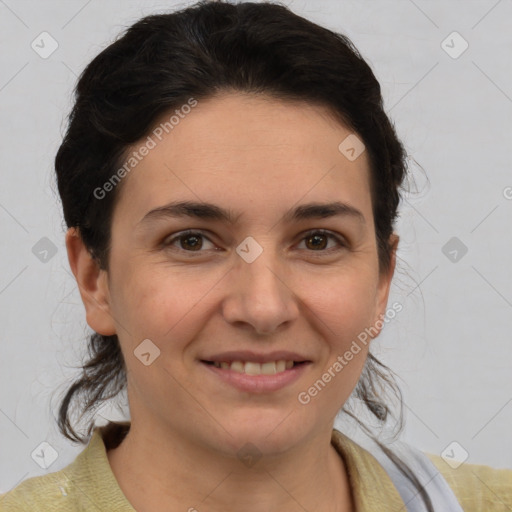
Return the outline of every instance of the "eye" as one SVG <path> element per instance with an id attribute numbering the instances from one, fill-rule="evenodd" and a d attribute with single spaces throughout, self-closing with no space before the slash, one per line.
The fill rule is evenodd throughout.
<path id="1" fill-rule="evenodd" d="M 328 239 L 334 240 L 337 244 L 339 248 L 343 248 L 348 247 L 344 240 L 340 237 L 328 231 L 322 230 L 314 230 L 307 233 L 302 239 L 310 250 L 309 252 L 331 252 L 338 249 L 330 247 L 332 248 L 326 250 L 326 246 L 328 243 Z"/>
<path id="2" fill-rule="evenodd" d="M 328 231 L 318 229 L 307 232 L 301 240 L 305 242 L 307 248 L 311 249 L 307 252 L 330 253 L 341 248 L 346 248 L 347 244 L 342 238 Z M 179 233 L 171 237 L 164 240 L 163 245 L 166 248 L 171 248 L 189 253 L 197 252 L 195 253 L 203 252 L 204 244 L 203 240 L 207 240 L 210 244 L 215 245 L 200 231 L 187 230 Z M 338 247 L 326 249 L 329 239 L 335 241 Z M 175 246 L 178 242 L 180 247 Z"/>
<path id="3" fill-rule="evenodd" d="M 202 239 L 207 240 L 211 243 L 207 237 L 202 233 L 198 231 L 186 230 L 188 231 L 181 232 L 169 239 L 164 240 L 163 244 L 165 247 L 169 247 L 173 246 L 178 241 L 182 247 L 177 249 L 182 250 L 188 252 L 202 252 L 201 249 L 203 245 Z"/>

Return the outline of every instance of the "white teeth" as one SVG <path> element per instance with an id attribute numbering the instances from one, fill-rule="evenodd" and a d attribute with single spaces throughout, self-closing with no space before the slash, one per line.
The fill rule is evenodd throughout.
<path id="1" fill-rule="evenodd" d="M 251 375 L 257 375 L 262 373 L 262 365 L 252 362 L 246 362 L 244 366 L 245 373 Z"/>
<path id="2" fill-rule="evenodd" d="M 230 366 L 231 370 L 242 373 L 244 373 L 244 365 L 242 362 L 238 361 L 233 361 Z"/>
<path id="3" fill-rule="evenodd" d="M 274 362 L 266 362 L 268 363 L 261 364 L 261 374 L 270 375 L 277 373 L 276 363 Z"/>
<path id="4" fill-rule="evenodd" d="M 283 360 L 268 362 L 262 364 L 254 362 L 233 361 L 232 363 L 224 362 L 213 362 L 214 366 L 218 368 L 227 369 L 240 373 L 245 373 L 249 375 L 271 375 L 285 371 L 286 369 L 290 369 L 294 366 L 294 362 L 290 360 L 287 361 Z"/>

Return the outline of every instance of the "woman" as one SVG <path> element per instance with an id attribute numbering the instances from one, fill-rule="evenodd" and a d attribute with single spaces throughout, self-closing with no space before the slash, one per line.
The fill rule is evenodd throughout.
<path id="1" fill-rule="evenodd" d="M 293 14 L 285 7 L 273 4 L 202 2 L 177 13 L 149 16 L 139 21 L 91 62 L 80 78 L 68 129 L 54 162 L 68 230 L 66 239 L 69 261 L 85 306 L 88 325 L 95 331 L 90 340 L 91 357 L 60 405 L 59 426 L 67 438 L 89 444 L 71 465 L 57 472 L 25 481 L 1 498 L 1 510 L 244 511 L 509 510 L 512 505 L 512 471 L 465 464 L 454 471 L 437 456 L 428 457 L 402 443 L 364 448 L 333 427 L 335 418 L 353 392 L 383 424 L 389 409 L 378 394 L 379 386 L 393 383 L 386 370 L 368 351 L 394 307 L 387 304 L 399 239 L 393 228 L 406 169 L 404 149 L 384 111 L 378 81 L 349 40 Z M 84 415 L 126 387 L 131 421 L 98 428 L 90 421 L 86 437 L 79 437 L 71 419 L 73 401 L 82 399 Z"/>

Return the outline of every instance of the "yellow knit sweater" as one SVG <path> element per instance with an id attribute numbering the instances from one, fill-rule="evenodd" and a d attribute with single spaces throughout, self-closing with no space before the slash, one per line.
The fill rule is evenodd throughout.
<path id="1" fill-rule="evenodd" d="M 96 427 L 89 443 L 73 462 L 60 471 L 27 479 L 5 494 L 0 495 L 0 512 L 72 512 L 76 511 L 107 512 L 131 512 L 135 511 L 121 490 L 109 464 L 106 449 L 110 442 L 106 435 L 106 427 Z M 332 433 L 332 443 L 345 462 L 357 512 L 390 511 L 405 511 L 405 505 L 387 473 L 371 454 L 335 428 Z M 426 454 L 448 482 L 465 512 L 512 512 L 512 469 L 495 469 L 482 465 L 465 464 L 453 470 L 440 456 Z M 116 430 L 109 430 L 110 434 Z"/>

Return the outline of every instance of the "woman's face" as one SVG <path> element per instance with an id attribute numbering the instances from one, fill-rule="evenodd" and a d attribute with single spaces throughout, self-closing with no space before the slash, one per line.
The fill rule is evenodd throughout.
<path id="1" fill-rule="evenodd" d="M 112 239 L 108 278 L 98 281 L 109 308 L 101 311 L 88 306 L 88 323 L 101 334 L 118 334 L 126 364 L 132 427 L 161 440 L 168 434 L 223 453 L 235 453 L 249 441 L 263 453 L 277 453 L 331 430 L 333 420 L 357 384 L 370 344 L 358 341 L 358 336 L 382 317 L 385 311 L 392 270 L 385 275 L 379 273 L 369 182 L 369 161 L 366 152 L 350 151 L 350 139 L 338 148 L 352 132 L 334 122 L 321 107 L 241 94 L 226 94 L 197 104 L 161 139 L 151 134 L 156 144 L 125 177 L 112 220 Z M 187 217 L 166 206 L 180 202 L 207 203 L 215 210 L 192 208 Z M 313 204 L 345 204 L 335 215 L 316 215 L 304 206 Z M 283 371 L 283 361 L 291 360 L 302 363 Z M 213 212 L 229 212 L 232 223 Z M 273 376 L 250 375 L 260 371 L 276 372 Z M 268 363 L 243 365 L 232 361 Z M 351 361 L 343 356 L 352 347 Z M 132 150 L 136 151 L 147 142 L 146 138 Z M 360 350 L 355 354 L 354 340 Z"/>

